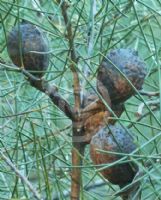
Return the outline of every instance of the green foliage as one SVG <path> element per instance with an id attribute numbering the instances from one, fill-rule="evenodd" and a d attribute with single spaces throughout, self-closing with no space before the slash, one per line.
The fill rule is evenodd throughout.
<path id="1" fill-rule="evenodd" d="M 63 113 L 54 106 L 48 97 L 31 87 L 23 75 L 16 70 L 9 58 L 6 47 L 7 34 L 15 24 L 19 23 L 23 19 L 31 22 L 35 24 L 47 34 L 50 47 L 50 65 L 46 74 L 45 78 L 58 87 L 61 95 L 73 105 L 74 101 L 73 94 L 73 81 L 72 74 L 69 68 L 70 59 L 68 53 L 69 49 L 68 42 L 65 36 L 66 30 L 59 5 L 55 1 L 35 0 L 0 0 L 0 48 L 0 152 L 3 152 L 10 159 L 23 175 L 27 177 L 43 198 L 49 200 L 56 199 L 69 199 L 71 163 L 71 149 L 72 145 L 71 140 L 71 121 L 65 117 Z M 161 43 L 160 39 L 161 31 L 161 2 L 158 0 L 118 0 L 114 1 L 110 0 L 103 0 L 99 1 L 93 0 L 88 1 L 82 0 L 74 0 L 69 3 L 68 13 L 74 31 L 74 42 L 77 54 L 79 58 L 79 74 L 82 85 L 86 88 L 95 87 L 96 75 L 97 69 L 102 58 L 110 49 L 121 48 L 133 48 L 139 51 L 139 56 L 145 60 L 147 67 L 147 74 L 143 88 L 146 92 L 158 92 L 160 95 L 161 87 L 160 58 L 161 56 Z M 133 133 L 136 142 L 138 146 L 138 150 L 135 157 L 132 155 L 129 157 L 139 164 L 140 168 L 145 174 L 141 181 L 142 200 L 147 199 L 160 199 L 161 177 L 160 157 L 161 145 L 161 114 L 160 110 L 161 100 L 159 95 L 153 96 L 142 96 L 138 94 L 126 102 L 126 110 L 121 117 L 119 122 L 128 127 Z M 113 185 L 106 181 L 106 185 L 89 158 L 89 148 L 87 145 L 84 161 L 82 180 L 81 200 L 120 199 L 113 195 L 118 191 L 118 187 Z M 7 164 L 1 157 L 0 168 L 0 199 L 34 199 L 33 195 L 27 186 L 22 182 L 11 168 Z M 138 117 L 137 113 L 139 107 L 143 103 L 145 104 L 142 111 Z M 86 72 L 90 72 L 91 74 L 87 79 Z M 150 162 L 150 167 L 145 167 L 147 162 Z M 96 184 L 98 186 L 94 188 L 91 186 Z"/>

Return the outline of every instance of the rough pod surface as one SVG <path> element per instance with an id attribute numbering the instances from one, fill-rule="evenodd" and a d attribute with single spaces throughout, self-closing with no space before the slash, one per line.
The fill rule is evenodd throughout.
<path id="1" fill-rule="evenodd" d="M 24 66 L 25 69 L 29 71 L 34 75 L 38 76 L 39 77 L 43 76 L 44 73 L 48 66 L 49 62 L 49 56 L 46 52 L 48 51 L 48 43 L 47 39 L 43 33 L 42 33 L 38 27 L 29 23 L 24 23 L 14 27 L 8 35 L 7 42 L 7 47 L 8 53 L 13 63 L 19 67 Z"/>
<path id="2" fill-rule="evenodd" d="M 106 151 L 109 151 L 117 153 L 123 153 L 128 154 L 135 150 L 136 149 L 136 145 L 134 143 L 133 139 L 127 132 L 124 128 L 118 127 L 111 125 L 103 128 L 98 131 L 98 132 L 92 139 L 90 145 L 90 154 L 92 159 L 94 163 L 95 164 L 99 165 L 100 164 L 113 164 L 111 163 L 118 161 L 121 157 L 122 159 L 122 155 L 119 155 L 108 153 L 99 152 L 98 149 Z M 121 164 L 116 164 L 101 171 L 102 175 L 109 181 L 113 184 L 117 184 L 121 187 L 131 183 L 134 177 L 137 172 L 138 168 L 133 162 L 129 162 Z"/>
<path id="3" fill-rule="evenodd" d="M 145 64 L 139 57 L 137 51 L 130 49 L 115 49 L 117 50 L 112 50 L 102 61 L 100 65 L 98 70 L 97 83 L 97 90 L 101 92 L 99 87 L 102 85 L 106 87 L 110 96 L 112 104 L 113 103 L 119 103 L 123 102 L 136 93 L 135 92 L 133 88 L 127 80 L 128 79 L 133 85 L 136 89 L 140 90 L 142 87 L 146 73 Z"/>

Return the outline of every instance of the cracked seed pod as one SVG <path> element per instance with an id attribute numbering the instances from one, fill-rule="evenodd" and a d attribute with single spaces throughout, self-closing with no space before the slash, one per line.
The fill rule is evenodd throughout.
<path id="1" fill-rule="evenodd" d="M 116 120 L 114 119 L 110 119 L 113 115 L 106 107 L 101 100 L 99 100 L 98 96 L 94 94 L 91 93 L 90 95 L 90 93 L 86 95 L 86 97 L 84 105 L 86 108 L 89 104 L 91 106 L 91 108 L 91 109 L 87 111 L 89 112 L 84 114 L 86 115 L 85 118 L 88 115 L 84 123 L 85 138 L 85 142 L 90 143 L 92 137 L 103 127 L 108 124 L 115 124 Z M 124 110 L 124 105 L 122 104 L 116 104 L 118 105 L 111 104 L 110 100 L 107 99 L 106 98 L 106 102 L 108 100 L 108 104 L 111 108 L 117 117 L 120 117 L 122 113 Z M 98 102 L 92 107 L 91 105 L 93 104 L 93 106 L 95 102 Z"/>
<path id="2" fill-rule="evenodd" d="M 99 130 L 96 135 L 92 138 L 90 145 L 90 154 L 94 164 L 98 165 L 101 164 L 112 164 L 112 163 L 117 161 L 124 156 L 122 156 L 122 155 L 99 152 L 98 149 L 106 151 L 109 151 L 117 153 L 123 153 L 128 154 L 135 150 L 136 149 L 136 145 L 134 143 L 133 139 L 124 128 L 118 127 L 111 125 L 107 126 L 109 127 L 105 127 Z M 101 171 L 101 174 L 109 181 L 113 184 L 120 185 L 118 186 L 122 187 L 132 182 L 132 181 L 138 170 L 138 167 L 132 161 L 128 161 L 130 162 L 120 164 L 116 164 Z"/>
<path id="3" fill-rule="evenodd" d="M 86 137 L 85 141 L 88 143 L 90 143 L 91 139 L 101 128 L 107 124 L 108 124 L 109 120 L 108 118 L 110 117 L 110 112 L 108 111 L 101 111 L 93 115 L 86 119 L 85 123 L 84 123 L 85 139 Z"/>
<path id="4" fill-rule="evenodd" d="M 13 63 L 19 67 L 25 66 L 24 67 L 24 68 L 34 75 L 38 77 L 42 77 L 47 68 L 49 64 L 49 56 L 47 53 L 49 49 L 48 48 L 48 42 L 46 37 L 38 27 L 32 24 L 28 23 L 23 23 L 18 26 L 15 26 L 11 31 L 8 36 L 7 41 L 7 47 L 8 53 Z"/>
<path id="5" fill-rule="evenodd" d="M 125 101 L 130 97 L 136 93 L 128 81 L 129 80 L 133 85 L 136 89 L 140 90 L 142 87 L 146 73 L 145 64 L 139 57 L 137 52 L 135 50 L 129 49 L 115 49 L 117 50 L 112 50 L 103 60 L 100 66 L 99 66 L 97 78 L 97 88 L 100 93 L 101 93 L 102 84 L 106 89 L 107 89 L 112 103 L 117 104 L 115 103 L 120 103 Z"/>
<path id="6" fill-rule="evenodd" d="M 98 97 L 97 95 L 92 92 L 90 92 L 86 94 L 84 102 L 84 109 L 85 107 L 87 111 L 85 113 L 84 118 L 84 122 L 83 126 L 85 134 L 85 140 L 88 144 L 89 143 L 92 137 L 100 128 L 106 124 L 109 116 L 110 116 L 110 112 L 108 111 L 103 103 Z M 109 106 L 111 106 L 110 101 L 109 99 Z"/>

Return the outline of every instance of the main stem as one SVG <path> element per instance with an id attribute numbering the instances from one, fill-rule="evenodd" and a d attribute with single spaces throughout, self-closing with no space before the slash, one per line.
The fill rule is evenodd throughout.
<path id="1" fill-rule="evenodd" d="M 72 170 L 71 179 L 72 180 L 71 187 L 71 200 L 79 200 L 80 196 L 80 190 L 82 182 L 81 173 L 81 168 L 77 166 L 82 166 L 83 159 L 81 158 L 83 158 L 85 146 L 78 142 L 74 142 L 73 140 L 72 158 L 72 168 L 73 166 Z"/>
<path id="2" fill-rule="evenodd" d="M 71 181 L 71 200 L 79 200 L 80 196 L 80 190 L 82 183 L 81 171 L 81 167 L 83 163 L 83 159 L 85 147 L 85 143 L 83 143 L 83 140 L 82 140 L 84 132 L 82 130 L 82 121 L 80 117 L 78 115 L 75 122 L 74 120 L 73 123 L 73 129 L 72 146 L 72 164 Z"/>
<path id="3" fill-rule="evenodd" d="M 69 54 L 71 59 L 70 62 L 70 68 L 73 74 L 73 80 L 75 103 L 74 107 L 75 115 L 73 122 L 73 137 L 72 145 L 73 143 L 72 150 L 72 163 L 73 169 L 72 167 L 71 182 L 71 200 L 79 200 L 80 195 L 81 179 L 81 167 L 77 167 L 82 165 L 82 158 L 84 154 L 84 150 L 85 146 L 82 143 L 81 139 L 81 135 L 83 134 L 81 129 L 82 129 L 79 125 L 81 121 L 80 118 L 81 118 L 80 114 L 81 110 L 81 104 L 80 91 L 81 93 L 80 82 L 79 77 L 76 65 L 78 61 L 74 45 L 74 36 L 72 28 L 71 19 L 68 18 L 68 12 L 67 14 L 68 5 L 66 1 L 63 1 L 57 0 L 61 8 L 63 19 L 64 17 L 64 22 L 66 26 L 66 38 L 68 39 L 69 49 Z"/>

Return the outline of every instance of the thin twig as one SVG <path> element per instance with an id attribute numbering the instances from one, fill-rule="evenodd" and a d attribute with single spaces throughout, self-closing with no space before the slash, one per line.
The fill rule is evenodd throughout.
<path id="1" fill-rule="evenodd" d="M 155 92 L 145 91 L 143 90 L 138 92 L 142 95 L 144 95 L 150 97 L 155 96 L 159 96 L 160 92 L 159 94 L 159 91 Z"/>
<path id="2" fill-rule="evenodd" d="M 158 99 L 156 100 L 148 101 L 147 100 L 146 105 L 151 106 L 158 106 L 160 102 L 160 100 Z M 142 103 L 138 106 L 138 109 L 136 115 L 140 117 L 142 115 L 143 111 L 143 109 L 145 105 L 146 104 Z"/>
<path id="3" fill-rule="evenodd" d="M 39 200 L 43 200 L 38 193 L 31 183 L 30 183 L 26 177 L 27 176 L 22 175 L 21 173 L 11 161 L 6 157 L 2 151 L 0 151 L 1 158 L 5 161 L 8 166 L 12 169 L 21 180 L 21 181 L 25 183 L 33 194 L 36 199 Z"/>
<path id="4" fill-rule="evenodd" d="M 69 48 L 70 52 L 71 60 L 70 68 L 73 74 L 74 84 L 74 89 L 75 105 L 75 109 L 79 112 L 81 104 L 80 95 L 81 90 L 80 87 L 80 83 L 78 73 L 76 67 L 76 65 L 78 61 L 76 54 L 76 53 L 74 45 L 74 35 L 72 29 L 71 21 L 69 19 L 67 14 L 68 4 L 64 1 L 63 0 L 62 4 L 60 0 L 57 0 L 58 3 L 61 3 L 61 9 L 63 17 L 66 27 L 66 37 L 68 40 L 69 44 Z"/>

